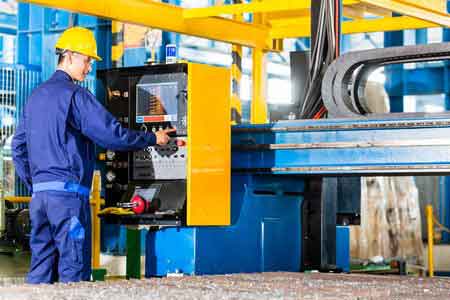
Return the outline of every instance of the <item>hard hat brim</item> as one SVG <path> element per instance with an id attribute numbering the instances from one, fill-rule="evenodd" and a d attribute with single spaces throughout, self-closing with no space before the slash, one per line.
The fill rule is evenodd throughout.
<path id="1" fill-rule="evenodd" d="M 102 58 L 96 55 L 94 56 L 90 56 L 97 61 L 102 61 Z"/>

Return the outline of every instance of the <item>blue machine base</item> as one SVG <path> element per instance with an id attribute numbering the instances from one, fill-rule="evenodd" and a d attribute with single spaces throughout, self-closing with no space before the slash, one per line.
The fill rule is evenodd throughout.
<path id="1" fill-rule="evenodd" d="M 301 262 L 301 217 L 302 193 L 304 188 L 303 179 L 294 177 L 267 175 L 232 175 L 232 181 L 231 226 L 221 227 L 192 227 L 168 228 L 157 231 L 149 231 L 146 240 L 146 254 L 145 277 L 164 276 L 170 273 L 178 272 L 191 275 L 275 271 L 299 271 Z"/>

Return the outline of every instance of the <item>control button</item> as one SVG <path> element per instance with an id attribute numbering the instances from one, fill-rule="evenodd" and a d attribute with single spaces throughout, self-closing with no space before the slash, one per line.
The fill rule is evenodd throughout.
<path id="1" fill-rule="evenodd" d="M 106 174 L 106 178 L 108 182 L 111 182 L 115 180 L 116 178 L 116 174 L 112 171 L 108 171 Z"/>
<path id="2" fill-rule="evenodd" d="M 106 154 L 106 158 L 109 160 L 113 160 L 115 156 L 116 155 L 114 151 L 110 150 L 107 150 Z"/>

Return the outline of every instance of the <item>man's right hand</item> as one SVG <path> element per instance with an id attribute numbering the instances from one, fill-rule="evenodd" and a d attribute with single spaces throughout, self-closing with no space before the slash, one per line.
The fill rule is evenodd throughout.
<path id="1" fill-rule="evenodd" d="M 156 143 L 159 145 L 165 145 L 169 142 L 170 138 L 168 135 L 169 133 L 176 132 L 176 129 L 174 128 L 170 128 L 172 129 L 168 129 L 160 130 L 155 133 L 156 137 Z"/>

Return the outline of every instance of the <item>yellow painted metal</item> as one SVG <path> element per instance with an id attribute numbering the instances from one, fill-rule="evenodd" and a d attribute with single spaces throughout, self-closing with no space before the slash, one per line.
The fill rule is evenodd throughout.
<path id="1" fill-rule="evenodd" d="M 284 11 L 270 12 L 266 13 L 266 17 L 269 23 L 272 23 L 272 21 L 281 20 L 279 19 L 299 18 L 306 17 L 310 16 L 310 9 L 304 9 L 302 10 L 294 10 Z"/>
<path id="2" fill-rule="evenodd" d="M 14 203 L 28 203 L 30 202 L 32 198 L 27 196 L 5 196 L 3 199 L 4 201 L 8 201 Z M 105 201 L 102 197 L 100 200 L 100 204 L 103 205 L 105 204 Z M 94 205 L 95 203 L 91 198 L 90 205 Z"/>
<path id="3" fill-rule="evenodd" d="M 347 21 L 342 23 L 342 28 L 343 34 L 348 34 L 368 32 L 393 31 L 403 30 L 410 29 L 422 29 L 427 28 L 437 27 L 439 26 L 433 23 L 406 16 L 400 17 L 392 17 L 376 19 L 366 20 Z"/>
<path id="4" fill-rule="evenodd" d="M 255 48 L 253 49 L 252 58 L 253 63 L 252 66 L 252 97 L 250 113 L 250 122 L 253 124 L 262 124 L 267 123 L 267 114 L 266 91 L 266 55 L 262 49 Z"/>
<path id="5" fill-rule="evenodd" d="M 124 42 L 122 37 L 122 40 L 115 40 L 113 37 L 113 43 L 111 49 L 111 59 L 115 65 L 117 67 L 121 66 L 121 61 L 124 54 Z M 121 22 L 116 21 L 112 21 L 111 24 L 111 30 L 113 35 L 121 36 L 123 37 L 124 24 Z"/>
<path id="6" fill-rule="evenodd" d="M 5 195 L 4 200 L 7 201 L 14 203 L 29 203 L 31 201 L 31 197 L 17 196 L 6 196 Z"/>
<path id="7" fill-rule="evenodd" d="M 433 219 L 433 209 L 431 205 L 427 205 L 426 208 L 427 229 L 428 241 L 428 263 L 429 277 L 433 277 L 434 275 L 434 261 L 433 252 L 434 240 Z"/>
<path id="8" fill-rule="evenodd" d="M 388 9 L 400 14 L 413 17 L 436 24 L 441 26 L 450 27 L 450 15 L 444 11 L 438 11 L 437 8 L 432 8 L 428 6 L 425 7 L 420 5 L 420 1 L 406 0 L 361 0 L 362 3 L 373 5 L 373 6 Z"/>
<path id="9" fill-rule="evenodd" d="M 230 148 L 231 141 L 230 108 L 230 82 L 231 74 L 229 69 L 207 65 L 188 63 L 188 135 L 187 204 L 187 225 L 195 226 L 210 225 L 230 225 L 230 159 L 231 155 Z"/>
<path id="10" fill-rule="evenodd" d="M 430 28 L 440 26 L 433 23 L 406 16 L 394 17 L 348 21 L 342 22 L 342 34 L 351 34 L 369 32 L 375 32 L 394 31 L 412 29 L 419 29 Z M 271 31 L 271 38 L 275 39 L 278 38 L 285 38 L 310 37 L 310 18 L 304 18 L 299 20 L 291 20 L 291 22 L 286 22 L 281 26 L 273 27 Z"/>
<path id="11" fill-rule="evenodd" d="M 419 8 L 440 13 L 446 13 L 447 11 L 447 0 L 396 0 L 393 2 L 397 2 L 402 3 L 406 5 L 414 6 Z M 391 6 L 390 8 L 388 9 L 393 10 Z"/>
<path id="12" fill-rule="evenodd" d="M 392 11 L 386 9 L 370 6 L 372 5 L 362 4 L 360 4 L 362 3 L 350 6 L 344 6 L 343 8 L 343 12 L 344 16 L 353 19 L 365 19 L 363 18 L 367 15 L 365 14 L 371 14 L 376 16 L 391 17 L 392 17 Z"/>
<path id="13" fill-rule="evenodd" d="M 250 109 L 250 122 L 253 124 L 260 124 L 267 123 L 267 117 L 266 86 L 267 77 L 266 66 L 266 55 L 262 48 L 254 48 L 252 51 L 252 97 Z M 253 17 L 254 24 L 263 24 L 267 21 L 265 13 L 256 13 Z M 262 0 L 253 0 L 255 1 L 262 2 Z"/>
<path id="14" fill-rule="evenodd" d="M 21 2 L 26 2 L 45 6 L 58 8 L 118 21 L 147 26 L 153 28 L 216 40 L 234 44 L 239 44 L 248 47 L 258 47 L 267 50 L 271 50 L 272 44 L 268 38 L 269 30 L 267 26 L 251 24 L 223 18 L 207 18 L 187 20 L 183 17 L 183 8 L 173 5 L 146 0 L 98 0 L 94 1 L 90 0 L 24 0 Z"/>
<path id="15" fill-rule="evenodd" d="M 309 11 L 311 6 L 311 0 L 266 0 L 264 1 L 255 1 L 244 4 L 238 4 L 220 5 L 201 8 L 196 8 L 186 9 L 183 14 L 186 19 L 195 18 L 201 18 L 224 15 L 230 15 L 246 13 L 270 13 L 286 11 L 293 11 L 302 12 Z M 343 5 L 351 5 L 359 3 L 359 0 L 343 0 Z"/>
<path id="16" fill-rule="evenodd" d="M 240 97 L 240 88 L 242 73 L 242 46 L 240 45 L 232 44 L 232 57 L 233 57 L 231 69 L 232 81 L 232 85 L 231 108 L 231 124 L 235 125 L 240 123 L 242 119 L 242 105 Z M 242 14 L 235 14 L 232 19 L 239 21 L 245 20 Z M 235 2 L 243 2 L 239 0 L 235 0 Z"/>
<path id="17" fill-rule="evenodd" d="M 100 220 L 98 214 L 101 209 L 101 205 L 100 190 L 101 190 L 100 183 L 101 185 L 100 176 L 100 171 L 95 171 L 93 179 L 91 197 L 91 203 L 93 202 L 91 211 L 92 219 L 92 268 L 96 269 L 100 267 Z"/>

